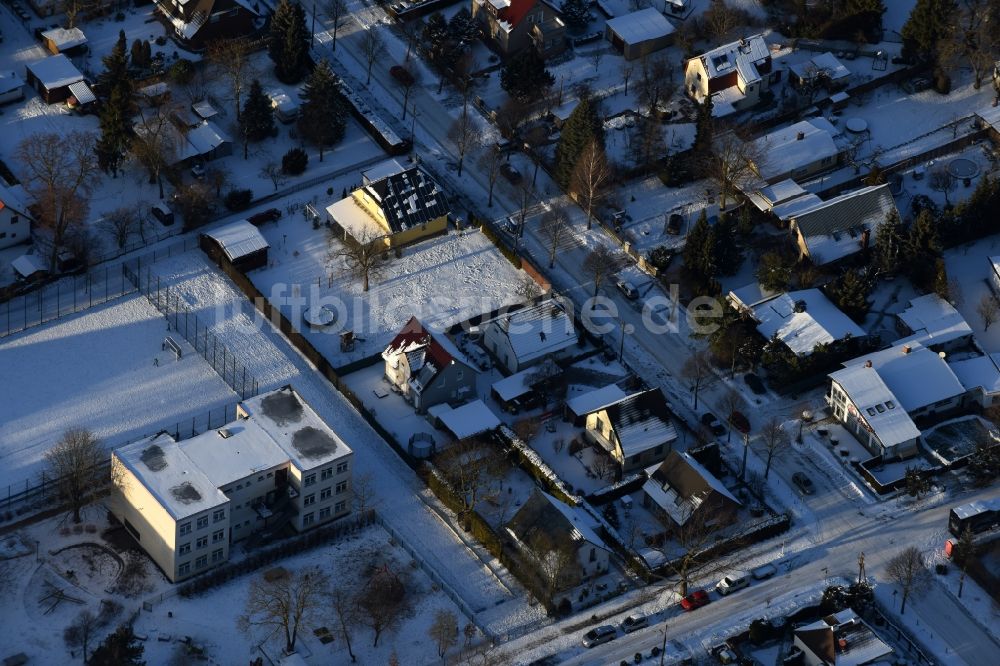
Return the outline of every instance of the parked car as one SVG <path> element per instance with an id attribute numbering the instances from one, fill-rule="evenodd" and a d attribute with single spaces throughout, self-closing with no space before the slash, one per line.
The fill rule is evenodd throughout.
<path id="1" fill-rule="evenodd" d="M 686 611 L 691 611 L 706 605 L 711 601 L 708 593 L 704 590 L 697 590 L 683 598 L 680 603 L 681 608 Z"/>
<path id="2" fill-rule="evenodd" d="M 754 373 L 747 373 L 744 377 L 745 382 L 754 393 L 760 395 L 766 393 L 766 388 L 764 385 L 762 380 Z"/>
<path id="3" fill-rule="evenodd" d="M 724 426 L 719 421 L 715 415 L 709 412 L 705 412 L 701 417 L 701 423 L 711 431 L 713 435 L 718 436 L 725 434 L 726 430 Z"/>
<path id="4" fill-rule="evenodd" d="M 670 235 L 679 235 L 683 224 L 683 216 L 677 213 L 673 213 L 669 217 L 665 232 Z"/>
<path id="5" fill-rule="evenodd" d="M 729 420 L 730 425 L 736 430 L 742 434 L 748 433 L 750 429 L 750 423 L 747 417 L 741 412 L 737 411 L 733 411 Z"/>
<path id="6" fill-rule="evenodd" d="M 627 280 L 618 280 L 616 283 L 617 288 L 630 300 L 634 300 L 638 299 L 639 295 L 637 288 L 635 287 L 633 283 Z"/>
<path id="7" fill-rule="evenodd" d="M 515 167 L 509 163 L 505 162 L 500 166 L 500 172 L 503 177 L 513 184 L 516 184 L 520 182 L 522 178 L 520 171 Z"/>
<path id="8" fill-rule="evenodd" d="M 584 636 L 582 643 L 586 648 L 591 648 L 608 642 L 615 638 L 617 632 L 614 626 L 608 625 L 602 625 L 588 631 Z"/>
<path id="9" fill-rule="evenodd" d="M 648 626 L 648 619 L 645 615 L 637 614 L 631 614 L 622 621 L 620 627 L 623 632 L 627 634 L 642 628 Z"/>
<path id="10" fill-rule="evenodd" d="M 151 215 L 165 226 L 171 226 L 174 222 L 174 213 L 164 202 L 158 202 L 151 207 Z"/>
<path id="11" fill-rule="evenodd" d="M 399 65 L 393 65 L 390 69 L 390 75 L 394 78 L 401 84 L 404 86 L 409 86 L 413 85 L 414 81 L 413 75 L 405 68 Z"/>
<path id="12" fill-rule="evenodd" d="M 812 482 L 803 472 L 795 472 L 792 477 L 792 481 L 804 495 L 810 495 L 814 494 L 815 490 L 814 484 Z"/>
<path id="13" fill-rule="evenodd" d="M 756 580 L 766 580 L 777 574 L 777 567 L 773 564 L 769 563 L 755 568 L 751 570 L 751 576 Z"/>
<path id="14" fill-rule="evenodd" d="M 750 578 L 749 574 L 742 572 L 738 572 L 726 576 L 716 585 L 716 589 L 720 594 L 724 596 L 730 593 L 749 586 L 750 582 Z"/>
<path id="15" fill-rule="evenodd" d="M 276 208 L 271 208 L 248 217 L 247 221 L 256 226 L 259 226 L 267 222 L 276 221 L 281 218 L 282 214 L 280 210 Z"/>

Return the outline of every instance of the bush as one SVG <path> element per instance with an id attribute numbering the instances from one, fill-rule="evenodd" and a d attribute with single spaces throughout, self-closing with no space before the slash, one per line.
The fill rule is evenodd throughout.
<path id="1" fill-rule="evenodd" d="M 648 262 L 658 270 L 663 271 L 669 267 L 674 255 L 674 251 L 664 246 L 658 246 L 649 253 Z"/>
<path id="2" fill-rule="evenodd" d="M 934 78 L 934 90 L 940 94 L 945 95 L 950 94 L 952 84 L 950 75 L 943 71 L 938 71 Z"/>
<path id="3" fill-rule="evenodd" d="M 224 204 L 227 209 L 231 211 L 238 211 L 246 209 L 251 203 L 253 196 L 252 190 L 246 189 L 241 189 L 239 190 L 232 190 L 227 193 L 225 197 Z"/>
<path id="4" fill-rule="evenodd" d="M 945 575 L 948 573 L 948 569 L 947 564 L 939 563 L 935 565 L 935 572 L 939 575 Z"/>
<path id="5" fill-rule="evenodd" d="M 193 62 L 187 59 L 180 59 L 171 65 L 168 72 L 168 76 L 172 82 L 183 85 L 190 82 L 193 77 L 195 72 Z M 159 39 L 156 43 L 159 44 Z"/>
<path id="6" fill-rule="evenodd" d="M 283 155 L 282 160 L 282 172 L 289 175 L 300 175 L 305 171 L 308 163 L 308 155 L 302 148 L 292 148 Z"/>
<path id="7" fill-rule="evenodd" d="M 774 637 L 774 630 L 771 624 L 767 620 L 761 619 L 757 619 L 752 621 L 749 627 L 749 641 L 755 645 L 760 645 Z"/>

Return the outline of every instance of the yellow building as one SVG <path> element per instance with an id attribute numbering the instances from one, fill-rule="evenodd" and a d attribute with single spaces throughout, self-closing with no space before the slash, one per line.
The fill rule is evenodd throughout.
<path id="1" fill-rule="evenodd" d="M 389 160 L 361 173 L 364 183 L 347 197 L 326 208 L 328 220 L 342 231 L 344 239 L 365 242 L 382 237 L 386 248 L 404 246 L 447 231 L 448 207 L 445 194 L 432 178 L 416 166 L 405 167 L 396 160 Z"/>

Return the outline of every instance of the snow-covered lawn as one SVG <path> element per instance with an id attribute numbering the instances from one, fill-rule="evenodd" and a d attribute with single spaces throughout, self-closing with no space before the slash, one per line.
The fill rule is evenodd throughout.
<path id="1" fill-rule="evenodd" d="M 363 292 L 361 282 L 347 270 L 342 257 L 336 257 L 331 265 L 329 254 L 342 248 L 341 241 L 331 241 L 330 233 L 325 227 L 315 231 L 308 222 L 297 218 L 277 226 L 264 227 L 263 232 L 272 247 L 270 266 L 249 274 L 253 282 L 295 325 L 303 326 L 306 337 L 336 366 L 380 352 L 412 316 L 417 316 L 425 326 L 437 330 L 502 306 L 523 301 L 517 286 L 528 277 L 508 262 L 484 235 L 475 230 L 449 233 L 403 249 L 401 258 L 390 257 L 382 266 L 381 275 L 372 279 L 370 292 Z M 302 324 L 302 308 L 324 305 L 335 307 L 338 316 L 336 323 L 324 330 L 310 330 Z M 359 339 L 353 352 L 341 352 L 339 333 L 352 330 Z"/>
<path id="2" fill-rule="evenodd" d="M 135 294 L 3 340 L 0 344 L 0 363 L 6 381 L 0 383 L 0 403 L 3 414 L 0 425 L 0 487 L 13 484 L 15 493 L 28 480 L 35 484 L 44 464 L 43 455 L 70 426 L 90 428 L 106 445 L 115 446 L 162 429 L 174 429 L 177 423 L 204 422 L 211 409 L 219 420 L 222 407 L 234 403 L 238 398 L 202 358 L 178 334 L 171 335 L 183 348 L 183 357 L 175 362 L 172 352 L 160 349 L 165 336 L 169 335 L 164 317 L 142 296 Z"/>
<path id="3" fill-rule="evenodd" d="M 977 311 L 979 305 L 985 296 L 991 293 L 988 281 L 993 279 L 993 270 L 988 257 L 1000 254 L 1000 235 L 993 235 L 980 240 L 947 250 L 944 255 L 949 281 L 958 286 L 957 293 L 952 298 L 956 307 L 972 328 L 977 341 L 987 353 L 1000 352 L 1000 327 L 991 325 L 988 330 L 984 329 L 982 318 Z"/>

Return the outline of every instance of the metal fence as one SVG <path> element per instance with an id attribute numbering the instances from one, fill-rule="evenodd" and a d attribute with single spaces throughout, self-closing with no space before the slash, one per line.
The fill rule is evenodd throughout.
<path id="1" fill-rule="evenodd" d="M 166 318 L 169 326 L 186 339 L 228 385 L 244 400 L 257 394 L 259 389 L 258 381 L 216 335 L 198 317 L 183 301 L 179 292 L 169 286 L 161 287 L 159 276 L 152 275 L 147 265 L 144 272 L 137 261 L 123 267 L 126 279 L 138 289 Z"/>

